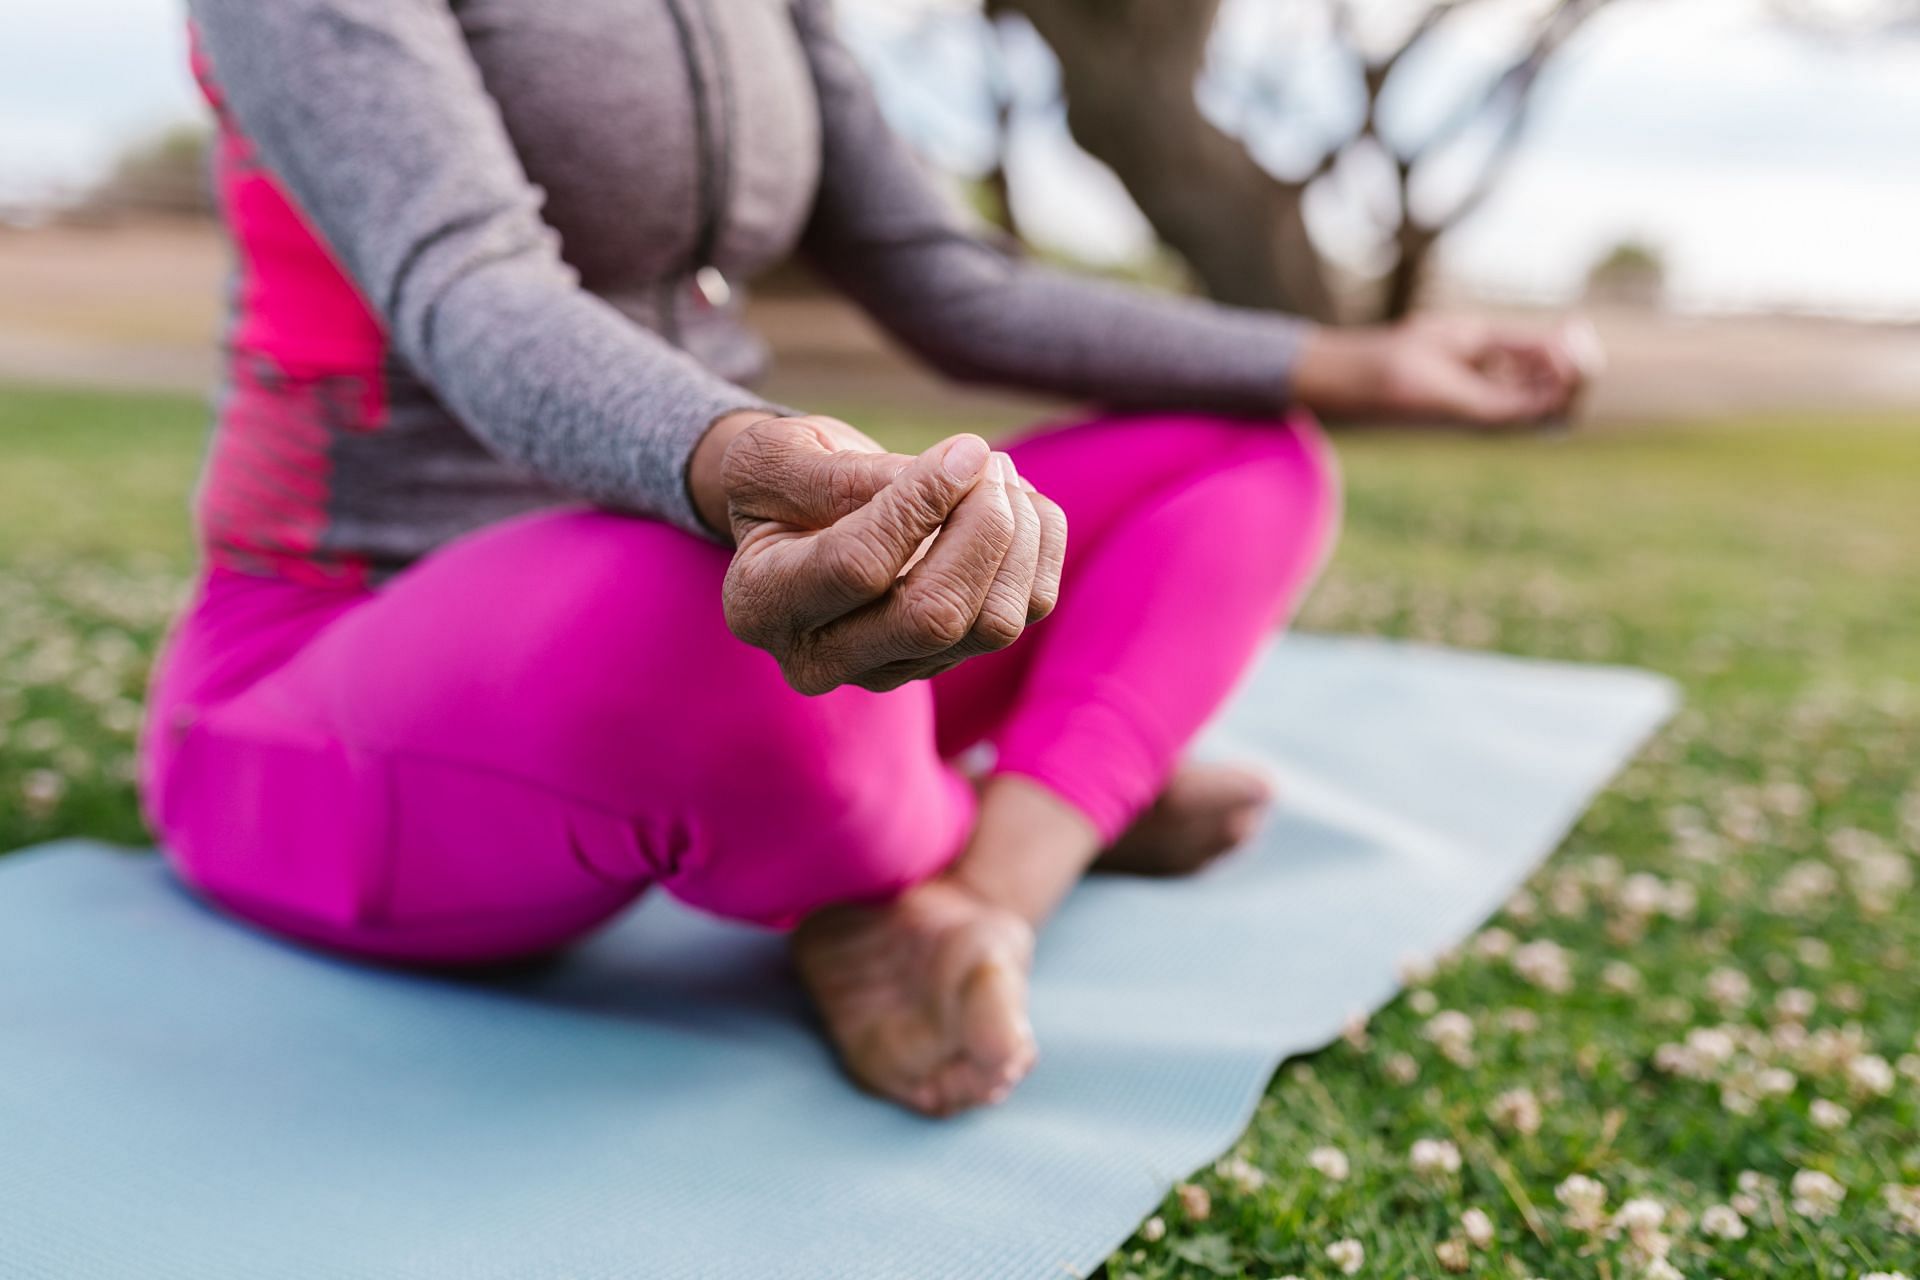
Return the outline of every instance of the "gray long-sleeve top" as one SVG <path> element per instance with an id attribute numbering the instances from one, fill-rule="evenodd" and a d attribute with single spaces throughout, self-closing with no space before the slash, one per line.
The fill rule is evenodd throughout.
<path id="1" fill-rule="evenodd" d="M 1270 414 L 1282 409 L 1301 326 L 1281 317 L 1126 289 L 1015 260 L 973 237 L 891 130 L 820 0 L 189 0 L 203 76 L 223 124 L 218 180 L 239 258 L 229 387 L 200 506 L 211 550 L 245 569 L 314 561 L 351 576 L 390 571 L 458 534 L 516 512 L 580 497 L 700 529 L 684 480 L 697 439 L 721 413 L 765 403 L 749 389 L 765 354 L 730 302 L 695 278 L 745 280 L 799 247 L 888 330 L 943 372 L 1117 405 Z"/>

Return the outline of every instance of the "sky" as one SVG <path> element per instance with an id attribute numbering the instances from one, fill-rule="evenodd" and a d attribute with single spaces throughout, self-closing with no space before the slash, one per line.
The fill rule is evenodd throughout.
<path id="1" fill-rule="evenodd" d="M 1699 308 L 1786 306 L 1920 318 L 1920 37 L 1841 45 L 1784 32 L 1764 18 L 1757 0 L 1618 0 L 1548 70 L 1525 151 L 1493 198 L 1443 245 L 1442 270 L 1482 291 L 1549 299 L 1571 296 L 1594 258 L 1625 238 L 1647 241 L 1664 252 L 1676 301 Z M 84 185 L 125 141 L 200 111 L 186 69 L 180 0 L 7 0 L 6 37 L 0 41 L 0 203 Z M 1098 262 L 1139 253 L 1148 232 L 1109 174 L 1074 150 L 1057 120 L 1038 114 L 1013 159 L 1024 224 L 1049 245 Z M 1496 18 L 1462 31 L 1410 74 L 1400 105 L 1403 127 L 1416 128 L 1495 57 L 1507 34 Z M 1260 0 L 1231 0 L 1223 43 L 1241 57 L 1272 56 L 1335 120 L 1344 107 L 1326 65 L 1286 28 L 1265 27 Z M 968 115 L 930 98 L 923 67 L 901 74 L 878 67 L 887 107 L 942 160 L 969 161 Z M 855 46 L 868 54 L 896 48 L 902 0 L 842 0 Z M 1339 253 L 1354 248 L 1351 210 L 1328 198 L 1314 205 L 1315 229 Z M 1039 84 L 1048 73 L 1039 46 L 1016 55 Z M 1290 139 L 1267 137 L 1262 151 L 1286 163 Z"/>

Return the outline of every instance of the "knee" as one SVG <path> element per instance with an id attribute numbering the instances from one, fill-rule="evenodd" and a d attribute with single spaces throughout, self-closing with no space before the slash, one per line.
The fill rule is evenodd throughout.
<path id="1" fill-rule="evenodd" d="M 1248 493 L 1244 501 L 1250 512 L 1280 525 L 1274 532 L 1289 545 L 1303 546 L 1319 557 L 1329 551 L 1337 535 L 1343 508 L 1343 481 L 1336 453 L 1312 415 L 1301 411 L 1280 422 L 1255 424 L 1239 436 L 1236 447 L 1221 456 L 1213 474 L 1226 476 Z"/>

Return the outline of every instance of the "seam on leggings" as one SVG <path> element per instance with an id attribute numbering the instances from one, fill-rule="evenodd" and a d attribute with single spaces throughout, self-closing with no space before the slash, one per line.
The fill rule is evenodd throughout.
<path id="1" fill-rule="evenodd" d="M 415 749 L 371 745 L 337 729 L 329 728 L 330 737 L 346 750 L 389 760 L 410 760 L 462 771 L 526 788 L 608 820 L 638 828 L 640 817 L 513 771 Z M 386 810 L 383 833 L 386 843 L 378 873 L 382 880 L 376 887 L 382 913 L 389 899 L 391 877 L 394 860 L 392 843 L 398 824 L 398 790 L 388 777 L 382 780 Z M 637 839 L 648 874 L 654 881 L 663 878 L 658 859 L 644 840 Z M 258 695 L 277 701 L 297 714 L 304 710 L 281 689 L 262 689 Z M 588 866 L 595 878 L 611 888 L 630 888 L 630 883 Z M 271 741 L 257 734 L 229 735 L 234 741 L 271 746 Z M 577 861 L 589 865 L 574 843 L 572 828 L 567 828 L 569 854 Z"/>
<path id="2" fill-rule="evenodd" d="M 489 921 L 494 919 L 543 920 L 551 917 L 563 918 L 602 901 L 602 895 L 579 895 L 557 903 L 549 902 L 536 907 L 517 906 L 423 913 L 398 924 L 386 918 L 367 924 L 340 926 L 312 919 L 247 891 L 230 889 L 218 883 L 184 876 L 191 887 L 209 898 L 246 916 L 278 928 L 277 922 L 285 922 L 290 929 L 306 928 L 330 931 L 365 931 L 392 935 L 402 933 L 416 925 L 433 926 Z M 622 885 L 613 887 L 632 889 L 636 886 Z"/>
<path id="3" fill-rule="evenodd" d="M 638 815 L 608 806 L 600 801 L 572 793 L 547 781 L 526 776 L 517 772 L 484 763 L 415 748 L 366 741 L 335 725 L 326 723 L 324 716 L 318 716 L 284 688 L 261 689 L 258 696 L 273 700 L 294 716 L 320 720 L 320 726 L 328 736 L 349 750 L 466 770 L 476 774 L 532 788 L 603 817 L 629 823 L 638 821 Z"/>

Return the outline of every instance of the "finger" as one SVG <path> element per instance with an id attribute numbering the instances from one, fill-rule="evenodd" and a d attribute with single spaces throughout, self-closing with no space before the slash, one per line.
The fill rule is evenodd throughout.
<path id="1" fill-rule="evenodd" d="M 990 470 L 960 502 L 922 559 L 882 598 L 820 628 L 813 641 L 816 660 L 844 681 L 889 663 L 938 656 L 969 639 L 1016 536 L 1017 524 L 1005 482 Z"/>
<path id="2" fill-rule="evenodd" d="M 1068 523 L 1064 512 L 1056 503 L 1042 495 L 1023 479 L 1021 484 L 1034 508 L 1041 525 L 1037 568 L 1029 603 L 1028 622 L 1037 622 L 1051 614 L 1058 601 L 1068 539 Z"/>
<path id="3" fill-rule="evenodd" d="M 771 419 L 748 427 L 729 448 L 725 462 L 725 478 L 737 541 L 755 523 L 770 522 L 808 529 L 823 529 L 870 501 L 911 463 L 911 458 L 859 446 L 866 440 L 850 428 L 835 433 L 812 419 Z"/>
<path id="4" fill-rule="evenodd" d="M 1005 491 L 1014 522 L 1013 538 L 987 591 L 968 636 L 950 651 L 958 660 L 1006 648 L 1019 638 L 1027 623 L 1040 550 L 1041 525 L 1039 517 L 1027 493 L 1021 487 L 1017 470 L 1010 456 L 1000 452 L 993 458 L 994 475 Z"/>
<path id="5" fill-rule="evenodd" d="M 913 682 L 934 678 L 961 664 L 963 657 L 949 656 L 950 652 L 925 659 L 905 660 L 888 664 L 862 673 L 846 683 L 874 692 L 888 692 Z"/>
<path id="6" fill-rule="evenodd" d="M 912 460 L 867 502 L 808 539 L 799 591 L 808 598 L 806 622 L 810 625 L 834 619 L 887 595 L 927 538 L 946 526 L 979 484 L 992 450 L 979 436 L 959 435 Z"/>
<path id="7" fill-rule="evenodd" d="M 1433 393 L 1437 404 L 1453 417 L 1479 426 L 1500 427 L 1530 421 L 1540 416 L 1550 402 L 1538 392 L 1525 385 L 1498 380 L 1469 365 L 1437 367 L 1433 374 Z"/>
<path id="8" fill-rule="evenodd" d="M 1557 336 L 1530 336 L 1519 339 L 1499 339 L 1492 346 L 1498 362 L 1489 364 L 1488 372 L 1498 371 L 1502 363 L 1519 374 L 1518 380 L 1540 395 L 1551 411 L 1564 408 L 1579 387 L 1582 378 L 1581 369 L 1572 352 Z"/>

